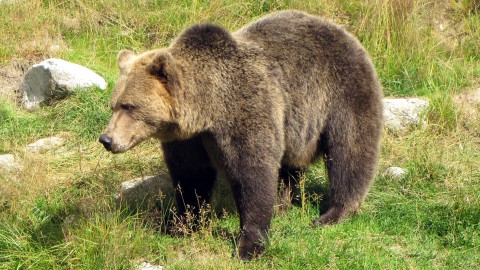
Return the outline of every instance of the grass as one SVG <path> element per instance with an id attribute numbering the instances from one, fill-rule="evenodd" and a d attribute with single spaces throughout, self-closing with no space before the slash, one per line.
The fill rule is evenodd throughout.
<path id="1" fill-rule="evenodd" d="M 477 118 L 461 111 L 452 101 L 455 94 L 478 87 L 480 83 L 480 20 L 477 1 L 368 0 L 306 1 L 251 0 L 240 3 L 228 0 L 198 1 L 37 1 L 0 4 L 0 63 L 7 64 L 16 59 L 42 59 L 46 57 L 58 57 L 87 66 L 105 77 L 111 87 L 106 91 L 91 89 L 32 113 L 25 112 L 13 101 L 0 99 L 0 154 L 11 153 L 22 162 L 23 170 L 0 172 L 0 269 L 133 269 L 143 261 L 174 269 L 473 269 L 480 264 L 480 124 Z M 239 220 L 230 202 L 220 199 L 204 214 L 211 219 L 202 224 L 203 229 L 181 238 L 164 234 L 158 225 L 169 215 L 168 198 L 144 205 L 138 211 L 116 206 L 114 196 L 122 182 L 137 177 L 157 174 L 166 171 L 158 143 L 149 141 L 126 154 L 115 156 L 106 153 L 96 142 L 110 115 L 108 104 L 111 89 L 118 75 L 115 58 L 118 51 L 125 48 L 142 51 L 165 46 L 185 27 L 195 22 L 210 21 L 222 24 L 232 30 L 268 12 L 281 9 L 299 9 L 328 17 L 354 33 L 372 55 L 387 96 L 423 96 L 432 102 L 425 127 L 414 127 L 407 133 L 386 133 L 383 137 L 378 177 L 359 214 L 338 225 L 322 228 L 311 227 L 311 221 L 322 209 L 322 198 L 314 192 L 326 189 L 325 171 L 321 164 L 313 165 L 306 175 L 302 204 L 273 219 L 267 251 L 260 259 L 244 264 L 231 256 L 236 244 Z M 35 155 L 24 151 L 25 145 L 40 138 L 59 134 L 67 140 L 62 147 Z M 403 179 L 393 179 L 380 175 L 389 166 L 401 166 L 409 172 Z M 217 198 L 229 197 L 222 188 Z M 51 50 L 52 45 L 59 45 L 61 50 Z"/>

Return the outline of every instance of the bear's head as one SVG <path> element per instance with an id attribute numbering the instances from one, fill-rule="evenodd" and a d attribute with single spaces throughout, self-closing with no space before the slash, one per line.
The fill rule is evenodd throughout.
<path id="1" fill-rule="evenodd" d="M 164 141 L 172 140 L 178 128 L 176 121 L 172 91 L 180 87 L 176 68 L 171 54 L 166 50 L 158 50 L 136 55 L 132 51 L 124 50 L 119 53 L 117 61 L 121 74 L 119 79 L 113 90 L 110 105 L 113 112 L 105 132 L 101 135 L 99 140 L 105 148 L 113 153 L 123 153 L 152 136 Z"/>
<path id="2" fill-rule="evenodd" d="M 232 83 L 228 80 L 228 76 L 243 73 L 239 72 L 231 72 L 231 66 L 238 68 L 237 43 L 228 31 L 219 26 L 208 24 L 200 24 L 191 27 L 182 32 L 168 48 L 156 50 L 137 55 L 130 51 L 126 50 L 120 52 L 117 58 L 118 65 L 121 75 L 112 93 L 111 106 L 113 113 L 105 133 L 100 136 L 100 141 L 106 149 L 114 153 L 125 152 L 151 136 L 165 142 L 180 139 L 186 139 L 210 128 L 217 122 L 213 119 L 217 115 L 212 113 L 227 110 L 221 107 L 225 94 L 222 90 L 230 87 Z"/>

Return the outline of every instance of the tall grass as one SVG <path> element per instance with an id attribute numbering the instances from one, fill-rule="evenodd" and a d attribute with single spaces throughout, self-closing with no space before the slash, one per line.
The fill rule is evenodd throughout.
<path id="1" fill-rule="evenodd" d="M 352 31 L 358 34 L 362 42 L 373 56 L 381 77 L 387 95 L 427 95 L 437 90 L 445 91 L 450 90 L 457 91 L 463 87 L 468 86 L 479 74 L 478 68 L 475 68 L 478 58 L 478 44 L 472 44 L 472 40 L 478 40 L 479 29 L 472 26 L 472 21 L 478 22 L 478 17 L 464 10 L 462 6 L 451 7 L 442 5 L 434 1 L 412 0 L 370 0 L 362 2 L 358 1 L 352 6 L 350 1 L 346 1 L 345 7 L 352 20 L 350 26 Z M 442 33 L 441 27 L 457 28 L 454 37 L 447 33 Z M 456 22 L 454 16 L 461 16 L 462 22 Z M 468 33 L 467 37 L 461 39 L 462 33 Z M 451 17 L 451 21 L 446 20 Z"/>
<path id="2" fill-rule="evenodd" d="M 479 53 L 478 39 L 480 34 L 479 25 L 480 21 L 474 1 L 464 1 L 450 4 L 443 2 L 420 0 L 316 1 L 279 1 L 271 0 L 238 2 L 234 1 L 108 1 L 37 1 L 2 5 L 0 20 L 5 29 L 0 35 L 4 43 L 0 48 L 0 61 L 4 63 L 15 57 L 34 57 L 41 58 L 47 55 L 60 56 L 86 65 L 113 79 L 111 73 L 115 66 L 113 56 L 121 49 L 128 48 L 140 51 L 166 46 L 184 27 L 199 22 L 210 21 L 221 24 L 232 30 L 270 11 L 282 9 L 300 9 L 324 16 L 343 24 L 359 37 L 373 57 L 388 95 L 428 95 L 432 90 L 431 83 L 444 88 L 457 90 L 469 85 L 480 73 L 476 64 Z M 50 50 L 55 44 L 64 49 L 58 52 Z M 447 29 L 443 33 L 439 25 Z"/>
<path id="3" fill-rule="evenodd" d="M 143 261 L 175 269 L 473 269 L 480 264 L 480 121 L 454 106 L 452 95 L 480 85 L 480 17 L 478 13 L 478 1 L 374 0 L 301 1 L 253 0 L 239 2 L 228 0 L 135 1 L 91 0 L 62 1 L 34 0 L 0 5 L 0 63 L 8 65 L 10 61 L 21 59 L 35 61 L 49 57 L 61 57 L 93 69 L 108 80 L 108 91 L 91 89 L 29 114 L 11 100 L 0 100 L 0 154 L 13 153 L 22 165 L 22 170 L 0 171 L 0 269 L 132 269 Z M 372 56 L 387 96 L 421 95 L 429 99 L 431 104 L 426 127 L 414 127 L 410 133 L 385 134 L 382 143 L 379 175 L 359 214 L 338 225 L 322 228 L 311 227 L 311 220 L 324 210 L 323 196 L 316 194 L 327 189 L 328 185 L 323 164 L 316 164 L 309 169 L 302 184 L 300 204 L 283 215 L 274 218 L 266 253 L 258 260 L 245 264 L 232 257 L 237 240 L 239 221 L 230 203 L 220 203 L 205 213 L 210 219 L 199 232 L 190 232 L 188 237 L 181 238 L 163 233 L 170 207 L 160 199 L 133 211 L 116 205 L 114 197 L 122 181 L 166 171 L 157 142 L 146 142 L 127 154 L 114 156 L 103 151 L 96 141 L 109 118 L 108 99 L 118 74 L 114 58 L 118 51 L 125 48 L 142 51 L 165 46 L 185 27 L 197 22 L 212 21 L 234 30 L 272 10 L 298 9 L 326 17 L 342 25 L 356 35 Z M 25 145 L 42 137 L 59 134 L 63 135 L 67 143 L 58 149 L 35 154 L 24 151 Z M 380 175 L 388 166 L 400 166 L 409 171 L 404 178 L 394 179 Z M 229 190 L 221 187 L 215 197 L 219 201 L 229 196 Z"/>

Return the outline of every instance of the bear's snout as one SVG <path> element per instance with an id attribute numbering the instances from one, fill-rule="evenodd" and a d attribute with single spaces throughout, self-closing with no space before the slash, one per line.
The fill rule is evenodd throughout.
<path id="1" fill-rule="evenodd" d="M 106 150 L 110 151 L 111 153 L 112 149 L 112 138 L 105 134 L 102 134 L 99 139 L 99 142 L 102 143 Z"/>

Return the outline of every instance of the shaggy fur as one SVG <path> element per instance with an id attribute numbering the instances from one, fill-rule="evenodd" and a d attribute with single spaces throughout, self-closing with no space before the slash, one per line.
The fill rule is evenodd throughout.
<path id="1" fill-rule="evenodd" d="M 331 206 L 314 223 L 318 225 L 336 223 L 360 206 L 372 182 L 376 169 L 382 125 L 381 87 L 372 63 L 364 49 L 356 39 L 338 26 L 302 12 L 284 11 L 268 15 L 231 34 L 219 26 L 208 24 L 192 26 L 180 34 L 170 47 L 136 55 L 128 51 L 122 51 L 117 58 L 121 76 L 113 92 L 111 102 L 113 114 L 107 129 L 100 139 L 107 149 L 115 153 L 125 152 L 150 136 L 161 139 L 165 160 L 175 185 L 179 190 L 177 197 L 181 215 L 185 210 L 185 203 L 194 206 L 209 201 L 213 185 L 218 173 L 225 174 L 231 184 L 240 218 L 241 229 L 239 255 L 244 260 L 263 252 L 275 200 L 279 174 L 289 185 L 294 184 L 294 178 L 317 158 L 324 158 L 329 175 Z"/>

